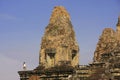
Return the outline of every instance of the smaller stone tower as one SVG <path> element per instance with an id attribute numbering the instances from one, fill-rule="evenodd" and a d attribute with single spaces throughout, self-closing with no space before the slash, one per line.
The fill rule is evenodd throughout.
<path id="1" fill-rule="evenodd" d="M 116 46 L 115 41 L 116 41 L 115 32 L 112 28 L 105 28 L 102 33 L 102 35 L 101 35 L 97 44 L 96 49 L 94 53 L 94 60 L 95 62 L 99 62 L 101 59 L 101 55 L 107 53 L 111 52 L 114 48 Z"/>
<path id="2" fill-rule="evenodd" d="M 120 17 L 119 15 L 118 20 L 116 27 L 116 31 L 115 31 L 111 28 L 105 28 L 102 33 L 102 34 L 99 39 L 98 43 L 96 47 L 96 49 L 94 53 L 94 60 L 95 62 L 99 62 L 101 58 L 101 55 L 107 53 L 111 53 L 109 52 L 113 51 L 117 44 L 117 42 L 120 42 Z"/>

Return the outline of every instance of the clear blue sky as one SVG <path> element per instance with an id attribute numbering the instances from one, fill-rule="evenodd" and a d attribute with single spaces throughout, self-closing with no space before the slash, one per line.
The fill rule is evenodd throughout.
<path id="1" fill-rule="evenodd" d="M 34 69 L 38 64 L 39 52 L 40 48 L 41 38 L 43 35 L 45 28 L 49 22 L 49 20 L 52 10 L 54 6 L 61 5 L 65 7 L 68 11 L 70 13 L 73 26 L 76 33 L 76 38 L 79 44 L 80 48 L 80 64 L 86 64 L 92 61 L 93 56 L 96 45 L 98 41 L 98 39 L 101 34 L 103 29 L 107 27 L 112 27 L 115 31 L 118 17 L 120 14 L 120 0 L 0 0 L 0 80 L 19 80 L 19 77 L 17 73 L 18 70 L 22 70 L 22 65 L 23 61 L 27 62 L 27 65 L 28 69 Z"/>

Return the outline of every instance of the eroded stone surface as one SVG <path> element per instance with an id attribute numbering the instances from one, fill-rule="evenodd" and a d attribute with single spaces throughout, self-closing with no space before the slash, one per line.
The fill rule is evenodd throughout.
<path id="1" fill-rule="evenodd" d="M 31 80 L 40 80 L 39 76 L 33 75 L 28 79 Z"/>
<path id="2" fill-rule="evenodd" d="M 45 30 L 45 33 L 42 39 L 41 47 L 40 52 L 40 63 L 46 67 L 46 68 L 53 67 L 56 65 L 59 65 L 63 63 L 70 64 L 73 66 L 79 65 L 78 64 L 78 60 L 79 62 L 78 58 L 79 48 L 75 38 L 75 35 L 72 24 L 71 23 L 69 14 L 64 7 L 60 6 L 56 6 L 53 10 L 49 23 Z"/>
<path id="3" fill-rule="evenodd" d="M 108 53 L 112 51 L 116 45 L 115 41 L 116 43 L 115 32 L 113 29 L 109 28 L 105 28 L 103 31 L 101 36 L 100 37 L 97 45 L 96 48 L 94 55 L 94 59 L 95 61 L 99 61 L 101 57 L 101 54 Z"/>
<path id="4" fill-rule="evenodd" d="M 99 39 L 98 43 L 96 47 L 96 49 L 94 53 L 94 61 L 100 61 L 101 57 L 101 54 L 109 53 L 114 52 L 115 49 L 117 49 L 117 46 L 120 42 L 120 18 L 119 16 L 116 30 L 115 32 L 112 28 L 105 28 L 102 33 L 102 34 Z"/>

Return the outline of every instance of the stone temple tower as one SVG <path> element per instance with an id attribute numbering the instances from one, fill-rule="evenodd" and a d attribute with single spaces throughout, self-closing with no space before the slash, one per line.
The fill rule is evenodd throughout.
<path id="1" fill-rule="evenodd" d="M 42 38 L 41 46 L 39 56 L 40 54 L 39 61 L 40 65 L 42 65 L 46 68 L 50 68 L 55 66 L 58 65 L 64 64 L 68 64 L 74 67 L 78 65 L 79 64 L 78 60 L 79 62 L 79 55 L 78 57 L 79 53 L 79 48 L 75 38 L 75 34 L 73 28 L 73 27 L 70 20 L 70 16 L 69 14 L 64 7 L 60 6 L 56 6 L 56 8 L 55 6 L 52 12 L 52 14 L 50 18 L 49 23 L 47 26 L 45 30 L 44 36 Z"/>
<path id="2" fill-rule="evenodd" d="M 46 28 L 45 30 L 44 37 L 43 35 L 40 49 L 39 56 L 39 65 L 33 70 L 28 70 L 20 71 L 18 72 L 20 76 L 20 80 L 68 80 L 69 77 L 70 79 L 72 75 L 75 74 L 75 70 L 78 68 L 79 64 L 79 48 L 75 38 L 75 34 L 74 32 L 73 27 L 70 20 L 70 16 L 69 14 L 64 7 L 60 6 L 55 6 L 57 7 L 54 7 L 52 14 L 50 18 L 49 23 Z"/>

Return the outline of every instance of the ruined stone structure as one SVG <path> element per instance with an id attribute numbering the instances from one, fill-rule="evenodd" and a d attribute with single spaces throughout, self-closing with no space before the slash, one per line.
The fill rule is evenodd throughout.
<path id="1" fill-rule="evenodd" d="M 101 68 L 98 69 L 103 69 L 103 72 L 102 71 L 101 75 L 104 74 L 105 77 L 106 75 L 106 79 L 110 80 L 109 79 L 115 80 L 113 79 L 118 80 L 120 80 L 120 16 L 118 19 L 117 28 L 115 32 L 113 29 L 109 28 L 105 28 L 103 31 L 102 35 L 101 35 L 96 48 L 94 55 L 94 62 L 92 63 L 96 63 L 97 62 L 100 66 L 101 64 Z"/>
<path id="2" fill-rule="evenodd" d="M 42 42 L 40 52 L 40 64 L 41 64 L 47 68 L 54 67 L 55 65 L 59 65 L 64 62 L 65 63 L 67 63 L 73 66 L 74 67 L 79 64 L 78 60 L 79 62 L 78 58 L 79 48 L 75 38 L 75 34 L 73 30 L 73 27 L 71 23 L 69 14 L 65 9 L 65 8 L 61 6 L 57 7 L 59 6 L 55 7 L 52 13 L 48 26 L 46 28 L 45 33 L 42 39 Z"/>
<path id="3" fill-rule="evenodd" d="M 94 53 L 94 61 L 100 61 L 101 55 L 105 53 L 109 53 L 115 50 L 114 49 L 117 45 L 119 41 L 120 43 L 120 16 L 118 19 L 117 28 L 115 32 L 112 28 L 105 28 L 102 33 L 102 34 L 99 39 L 99 41 L 96 47 L 96 49 Z"/>
<path id="4" fill-rule="evenodd" d="M 60 80 L 67 79 L 68 77 L 74 73 L 74 68 L 79 65 L 79 48 L 75 38 L 75 34 L 73 28 L 73 27 L 70 20 L 70 16 L 69 14 L 64 7 L 60 6 L 55 6 L 57 7 L 54 7 L 52 14 L 50 18 L 49 23 L 46 28 L 45 30 L 44 37 L 43 35 L 42 39 L 39 56 L 39 66 L 34 69 L 35 70 L 27 71 L 19 71 L 19 75 L 21 76 L 21 80 L 24 80 L 25 76 L 27 78 L 25 79 L 30 79 L 30 80 L 34 78 L 35 76 L 39 77 L 39 80 Z"/>
<path id="5" fill-rule="evenodd" d="M 74 32 L 73 27 L 70 20 L 70 16 L 69 14 L 64 7 L 60 6 L 59 6 L 54 7 L 54 8 L 50 18 L 49 23 L 46 28 L 45 31 L 44 35 L 42 38 L 42 40 L 39 55 L 39 65 L 33 70 L 29 70 L 23 69 L 25 70 L 21 71 L 18 72 L 20 76 L 20 80 L 120 80 L 120 16 L 118 19 L 117 27 L 116 31 L 110 28 L 105 28 L 102 33 L 97 44 L 96 49 L 94 53 L 93 62 L 87 65 L 79 65 L 79 47 L 76 41 Z"/>
<path id="6" fill-rule="evenodd" d="M 96 49 L 94 55 L 94 61 L 100 61 L 101 57 L 102 54 L 111 52 L 114 48 L 116 46 L 116 42 L 115 31 L 113 29 L 109 28 L 105 28 L 102 33 L 102 34 L 99 39 L 99 41 L 96 47 Z"/>

